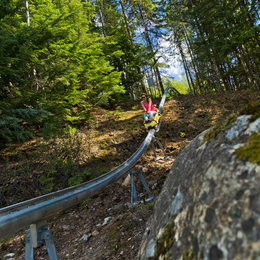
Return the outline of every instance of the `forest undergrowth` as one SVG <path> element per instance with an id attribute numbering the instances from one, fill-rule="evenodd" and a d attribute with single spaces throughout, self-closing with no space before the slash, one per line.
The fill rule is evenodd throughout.
<path id="1" fill-rule="evenodd" d="M 97 177 L 117 167 L 132 155 L 140 145 L 147 134 L 143 126 L 143 114 L 138 102 L 117 104 L 114 109 L 96 109 L 92 111 L 93 118 L 78 128 L 68 127 L 60 134 L 48 139 L 44 138 L 44 133 L 38 133 L 35 138 L 22 144 L 18 143 L 9 145 L 1 150 L 0 163 L 0 194 L 1 200 L 0 208 L 22 201 L 84 182 Z M 48 219 L 54 233 L 55 244 L 58 252 L 59 259 L 134 259 L 137 252 L 146 223 L 153 210 L 154 202 L 139 204 L 133 209 L 129 208 L 131 189 L 129 185 L 114 184 L 97 195 L 76 206 Z M 165 103 L 162 113 L 162 122 L 161 129 L 156 135 L 172 159 L 156 161 L 150 146 L 137 164 L 143 171 L 144 176 L 156 199 L 160 191 L 175 158 L 186 145 L 200 133 L 216 123 L 224 120 L 232 113 L 238 114 L 240 110 L 250 102 L 260 100 L 260 93 L 253 90 L 211 95 L 178 95 Z M 15 253 L 15 259 L 24 259 L 24 230 L 0 241 L 1 252 L 0 258 L 9 253 Z M 49 259 L 45 247 L 35 250 L 35 259 Z M 140 201 L 146 193 L 138 179 L 137 178 L 137 191 Z M 86 243 L 79 240 L 84 234 L 92 234 L 90 239 Z M 101 225 L 105 217 L 111 216 L 111 220 L 109 224 L 103 227 Z M 160 149 L 156 149 L 159 157 L 163 155 Z M 160 99 L 153 101 L 159 106 Z"/>

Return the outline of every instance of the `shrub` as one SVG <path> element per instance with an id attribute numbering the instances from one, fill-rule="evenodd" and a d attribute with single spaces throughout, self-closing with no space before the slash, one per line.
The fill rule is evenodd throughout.
<path id="1" fill-rule="evenodd" d="M 11 143 L 15 141 L 23 142 L 27 139 L 32 137 L 32 131 L 30 125 L 40 122 L 44 118 L 52 114 L 44 110 L 30 109 L 12 109 L 2 112 L 0 115 L 0 141 L 3 143 Z"/>

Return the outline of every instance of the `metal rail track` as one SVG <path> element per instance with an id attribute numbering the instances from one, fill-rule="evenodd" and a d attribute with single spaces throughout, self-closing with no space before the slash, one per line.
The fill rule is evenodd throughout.
<path id="1" fill-rule="evenodd" d="M 16 204 L 0 209 L 0 238 L 2 238 L 13 233 L 34 223 L 37 223 L 45 219 L 50 216 L 77 204 L 92 196 L 113 183 L 126 174 L 137 162 L 146 150 L 151 142 L 155 132 L 155 129 L 150 130 L 142 144 L 132 156 L 117 168 L 93 180 L 83 183 L 79 185 L 32 199 Z M 160 113 L 165 102 L 168 90 L 177 90 L 169 85 L 165 91 L 159 106 Z"/>

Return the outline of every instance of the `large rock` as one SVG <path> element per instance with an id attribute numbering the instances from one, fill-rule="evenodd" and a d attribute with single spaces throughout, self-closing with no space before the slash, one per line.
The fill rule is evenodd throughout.
<path id="1" fill-rule="evenodd" d="M 156 201 L 153 215 L 148 222 L 139 251 L 137 259 L 160 259 L 189 260 L 193 259 L 214 260 L 224 259 L 233 260 L 242 260 L 249 259 L 260 260 L 260 167 L 256 164 L 241 161 L 237 159 L 235 152 L 237 148 L 245 145 L 249 136 L 258 131 L 260 124 L 260 117 L 251 124 L 248 120 L 251 116 L 241 116 L 223 132 L 220 138 L 208 142 L 201 145 L 205 132 L 196 137 L 180 154 L 176 159 L 168 176 L 161 193 Z"/>

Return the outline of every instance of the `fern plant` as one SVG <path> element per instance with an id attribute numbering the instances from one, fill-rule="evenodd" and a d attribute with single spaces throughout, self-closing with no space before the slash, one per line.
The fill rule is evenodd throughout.
<path id="1" fill-rule="evenodd" d="M 32 132 L 28 129 L 25 128 L 25 125 L 28 124 L 36 123 L 40 122 L 43 118 L 51 115 L 52 114 L 44 110 L 30 109 L 12 109 L 3 112 L 0 115 L 0 139 L 1 143 L 11 143 L 15 141 L 22 142 L 23 142 L 27 139 L 32 137 Z"/>

